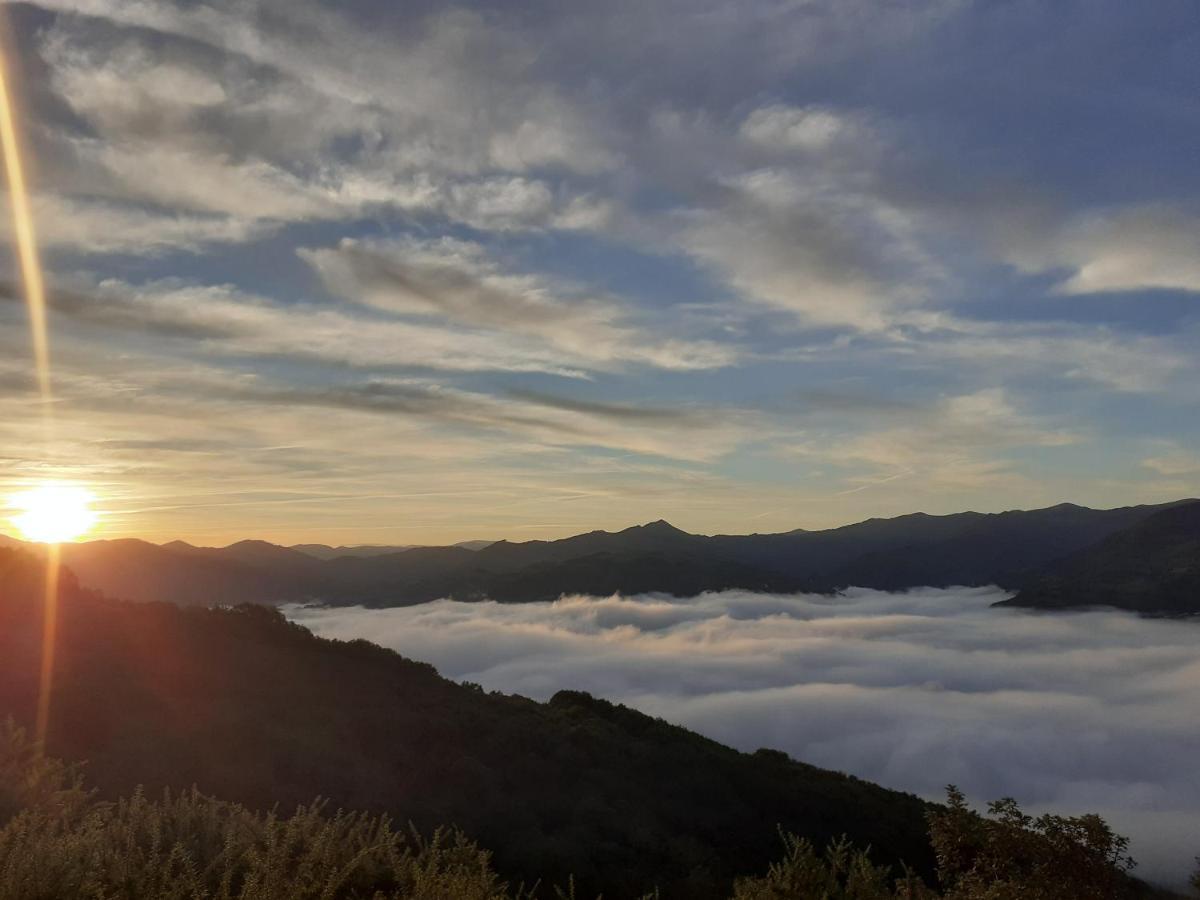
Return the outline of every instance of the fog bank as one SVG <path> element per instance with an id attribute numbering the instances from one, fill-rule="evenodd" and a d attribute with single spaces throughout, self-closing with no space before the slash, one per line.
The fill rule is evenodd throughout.
<path id="1" fill-rule="evenodd" d="M 888 593 L 855 589 L 840 597 L 722 592 L 682 600 L 653 595 L 630 598 L 569 597 L 553 603 L 514 605 L 444 601 L 395 609 L 290 608 L 287 615 L 324 637 L 365 638 L 436 666 L 445 676 L 543 700 L 563 688 L 580 689 L 657 715 L 744 750 L 766 746 L 785 750 L 796 758 L 935 799 L 953 781 L 978 802 L 1013 795 L 1033 811 L 1099 812 L 1132 838 L 1141 876 L 1180 883 L 1200 850 L 1200 780 L 1194 776 L 1200 738 L 1200 623 L 1142 619 L 1110 610 L 1050 616 L 988 607 L 1006 595 L 995 589 L 958 589 Z"/>

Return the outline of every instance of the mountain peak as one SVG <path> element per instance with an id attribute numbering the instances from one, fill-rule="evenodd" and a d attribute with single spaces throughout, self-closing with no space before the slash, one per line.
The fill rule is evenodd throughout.
<path id="1" fill-rule="evenodd" d="M 287 549 L 260 539 L 245 539 L 229 545 L 224 550 L 245 549 L 275 549 L 273 550 Z"/>
<path id="2" fill-rule="evenodd" d="M 682 535 L 686 535 L 687 533 L 663 519 L 660 519 L 640 526 L 639 530 L 644 533 Z"/>

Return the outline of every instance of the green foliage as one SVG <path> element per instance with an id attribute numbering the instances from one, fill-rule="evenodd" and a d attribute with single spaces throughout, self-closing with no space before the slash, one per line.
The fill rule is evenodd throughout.
<path id="1" fill-rule="evenodd" d="M 415 830 L 397 831 L 386 817 L 339 811 L 330 814 L 321 803 L 299 807 L 291 816 L 257 813 L 240 805 L 211 799 L 194 790 L 150 800 L 140 789 L 128 798 L 106 803 L 84 788 L 79 769 L 44 756 L 24 732 L 10 723 L 0 729 L 0 900 L 533 900 L 537 891 L 511 890 L 494 870 L 491 855 L 454 830 L 436 830 L 428 841 Z M 785 855 L 760 877 L 737 879 L 731 900 L 1084 900 L 1152 896 L 1125 874 L 1132 866 L 1125 841 L 1097 817 L 1028 816 L 1010 799 L 991 804 L 987 818 L 971 810 L 961 792 L 951 786 L 946 805 L 930 814 L 930 831 L 942 894 L 906 870 L 900 877 L 843 837 L 820 851 L 807 839 L 782 832 Z M 582 900 L 573 878 L 550 894 L 557 900 Z M 657 891 L 641 900 L 660 900 Z"/>
<path id="2" fill-rule="evenodd" d="M 876 866 L 871 862 L 868 852 L 854 849 L 845 837 L 832 843 L 820 854 L 809 841 L 790 835 L 783 835 L 786 853 L 783 860 L 772 865 L 765 876 L 738 880 L 735 886 L 733 900 L 892 900 L 899 897 L 916 899 L 935 896 L 917 879 L 909 875 L 894 884 L 889 867 Z"/>
<path id="3" fill-rule="evenodd" d="M 29 739 L 26 732 L 10 720 L 0 721 L 0 825 L 21 811 L 30 808 L 52 810 L 69 817 L 85 804 L 92 795 L 84 789 L 82 774 L 78 766 L 70 766 L 58 760 L 44 756 L 40 747 Z"/>
<path id="4" fill-rule="evenodd" d="M 44 757 L 19 729 L 6 725 L 0 733 L 0 796 L 19 798 L 24 807 L 0 820 L 0 900 L 334 900 L 339 897 L 379 900 L 519 900 L 525 892 L 511 893 L 492 868 L 490 856 L 455 831 L 436 831 L 430 840 L 395 830 L 387 818 L 340 812 L 327 816 L 320 804 L 301 808 L 289 817 L 256 814 L 239 805 L 221 802 L 192 791 L 152 801 L 140 793 L 113 803 L 100 802 L 82 791 L 77 771 Z"/>
<path id="5" fill-rule="evenodd" d="M 1035 818 L 1024 814 L 1014 800 L 1005 799 L 990 804 L 987 818 L 970 809 L 963 794 L 952 785 L 947 789 L 947 806 L 930 813 L 930 835 L 938 863 L 938 874 L 947 898 L 958 900 L 999 900 L 1017 896 L 1031 900 L 1082 900 L 1086 898 L 1118 898 L 1134 896 L 1138 886 L 1127 874 L 1134 864 L 1128 853 L 1128 839 L 1115 834 L 1100 816 L 1062 817 L 1048 814 Z"/>

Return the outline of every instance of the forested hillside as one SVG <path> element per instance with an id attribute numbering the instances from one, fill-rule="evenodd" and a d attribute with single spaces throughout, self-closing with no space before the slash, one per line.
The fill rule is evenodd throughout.
<path id="1" fill-rule="evenodd" d="M 778 752 L 745 755 L 666 723 L 579 693 L 562 692 L 545 705 L 519 697 L 491 695 L 441 679 L 433 669 L 362 641 L 348 644 L 318 639 L 268 608 L 184 609 L 168 604 L 128 604 L 89 596 L 66 578 L 49 749 L 58 756 L 89 761 L 88 773 L 104 796 L 191 786 L 260 809 L 289 809 L 323 795 L 338 807 L 390 813 L 423 829 L 456 825 L 496 853 L 497 868 L 514 881 L 576 877 L 581 888 L 619 898 L 657 883 L 668 897 L 720 897 L 736 876 L 763 868 L 778 851 L 777 826 L 822 845 L 842 834 L 872 848 L 881 862 L 905 861 L 926 874 L 934 867 L 925 837 L 924 802 L 850 777 L 793 762 Z M 0 555 L 0 712 L 29 723 L 36 701 L 41 639 L 40 573 L 36 562 L 9 551 Z"/>
<path id="2" fill-rule="evenodd" d="M 1067 557 L 1031 583 L 1014 598 L 1001 604 L 1042 609 L 1061 609 L 1094 606 L 1111 606 L 1139 612 L 1172 615 L 1200 615 L 1200 502 L 1192 502 L 1161 511 L 1094 546 Z"/>
<path id="3" fill-rule="evenodd" d="M 586 900 L 573 877 L 558 886 L 542 883 L 511 885 L 497 871 L 491 854 L 454 829 L 437 829 L 429 835 L 362 812 L 334 811 L 320 802 L 286 813 L 261 813 L 190 790 L 148 797 L 142 790 L 113 802 L 102 801 L 89 789 L 80 768 L 49 758 L 10 722 L 0 724 L 0 900 L 426 900 Z M 946 806 L 931 807 L 927 816 L 930 846 L 938 862 L 936 874 L 927 880 L 903 866 L 881 865 L 872 853 L 841 838 L 820 849 L 807 840 L 780 832 L 782 858 L 763 873 L 739 877 L 731 887 L 731 900 L 994 900 L 1013 897 L 1046 900 L 1146 900 L 1172 897 L 1129 878 L 1126 842 L 1097 817 L 1026 816 L 1012 800 L 992 803 L 987 818 L 971 810 L 962 795 L 950 787 Z M 642 895 L 643 900 L 661 896 L 657 890 Z"/>

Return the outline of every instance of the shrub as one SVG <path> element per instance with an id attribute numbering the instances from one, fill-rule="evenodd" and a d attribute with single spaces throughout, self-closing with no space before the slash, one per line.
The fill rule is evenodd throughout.
<path id="1" fill-rule="evenodd" d="M 386 818 L 339 811 L 328 816 L 321 804 L 300 808 L 291 816 L 263 815 L 189 791 L 151 801 L 140 792 L 114 803 L 100 803 L 82 789 L 78 770 L 43 757 L 21 730 L 6 725 L 0 732 L 0 799 L 8 811 L 0 821 L 0 900 L 333 900 L 340 897 L 380 900 L 517 900 L 524 892 L 512 893 L 492 869 L 490 856 L 455 831 L 438 831 L 430 838 L 395 830 Z"/>
<path id="2" fill-rule="evenodd" d="M 907 876 L 894 884 L 888 867 L 876 867 L 870 860 L 868 852 L 854 849 L 845 838 L 833 843 L 822 853 L 818 853 L 810 841 L 784 834 L 785 858 L 772 866 L 764 877 L 739 880 L 735 886 L 733 900 L 892 900 L 896 898 L 915 898 L 933 897 L 916 878 Z"/>
<path id="3" fill-rule="evenodd" d="M 947 805 L 930 813 L 930 835 L 937 859 L 939 880 L 947 898 L 955 900 L 988 900 L 1020 896 L 1029 900 L 1081 900 L 1085 898 L 1119 898 L 1133 896 L 1136 884 L 1127 874 L 1134 864 L 1128 853 L 1128 839 L 1115 834 L 1100 816 L 1066 817 L 1047 815 L 1034 818 L 1023 813 L 1015 800 L 1005 799 L 990 804 L 987 818 L 970 809 L 963 794 L 952 785 L 947 790 Z"/>

